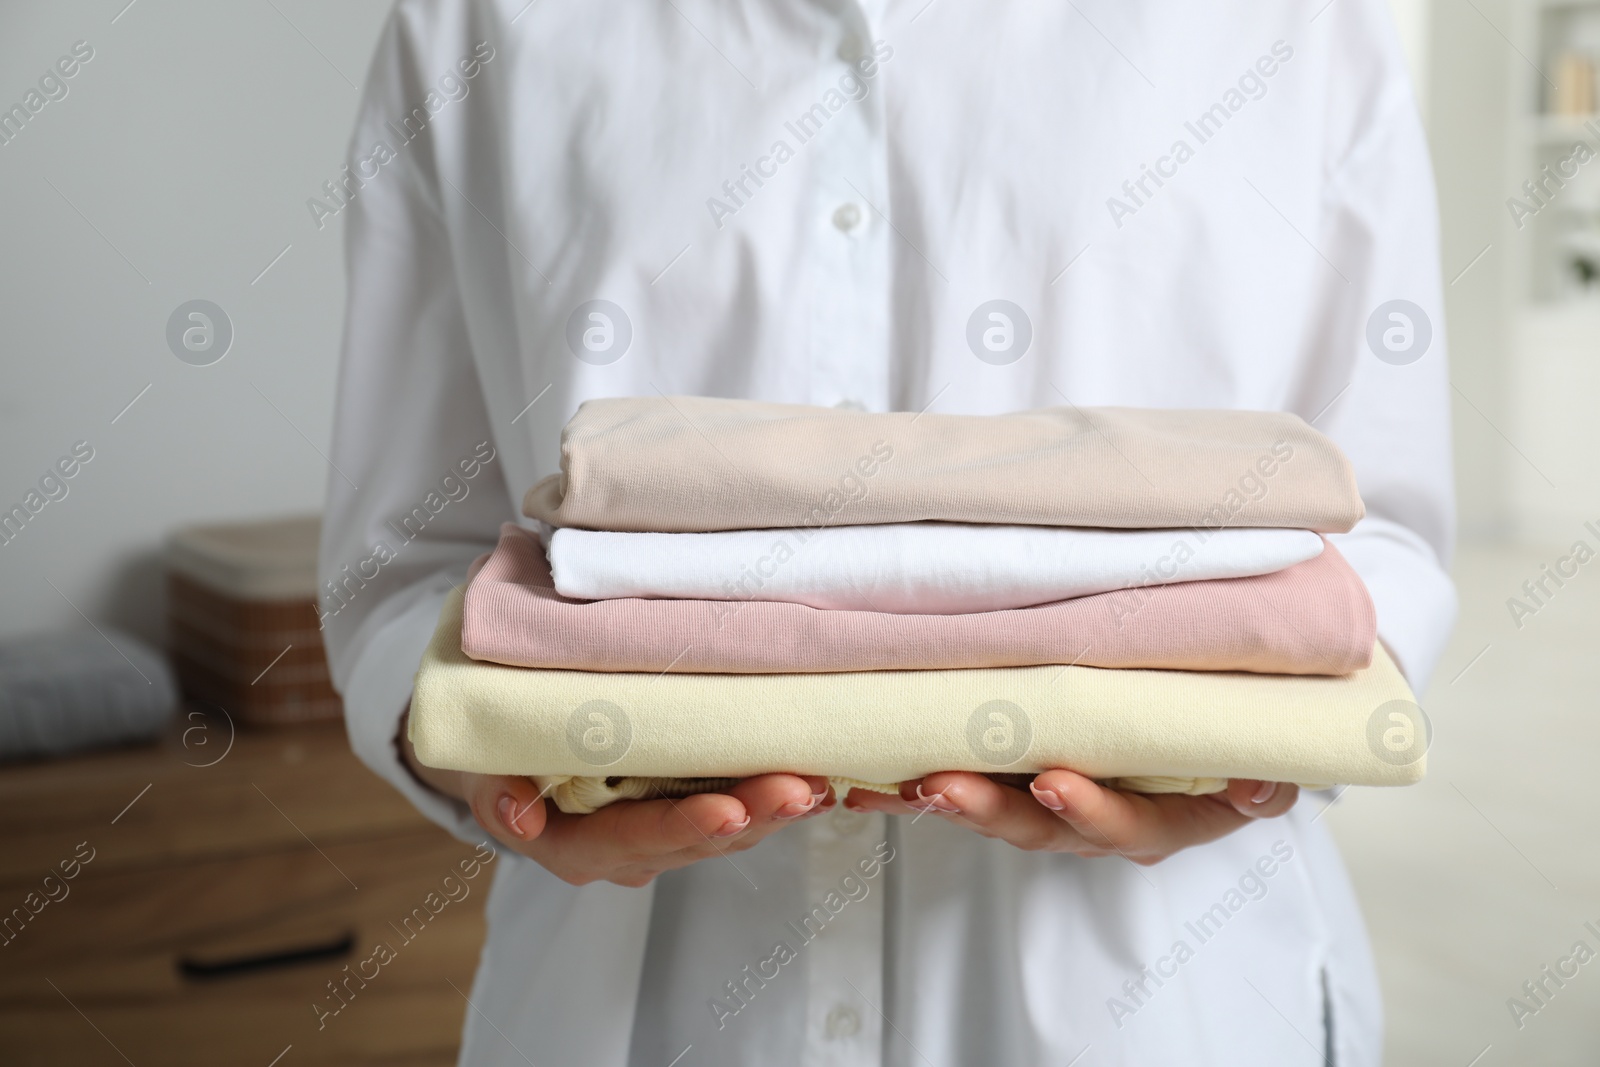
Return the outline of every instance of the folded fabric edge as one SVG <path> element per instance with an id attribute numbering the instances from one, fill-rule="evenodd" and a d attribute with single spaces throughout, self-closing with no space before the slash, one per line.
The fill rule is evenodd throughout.
<path id="1" fill-rule="evenodd" d="M 524 492 L 521 509 L 522 515 L 553 530 L 566 528 L 599 532 L 732 532 L 752 527 L 697 522 L 688 520 L 666 523 L 613 522 L 608 524 L 578 520 L 562 510 L 566 494 L 564 474 L 546 475 Z M 1349 500 L 1341 514 L 1307 526 L 1284 523 L 1257 522 L 1252 524 L 1262 528 L 1305 529 L 1321 535 L 1350 533 L 1366 515 L 1365 503 L 1355 491 L 1352 474 Z M 1192 522 L 1175 521 L 1153 527 L 1146 525 L 1108 526 L 1103 522 L 1022 523 L 1015 519 L 1002 520 L 1001 525 L 1041 525 L 1078 528 L 1143 529 L 1196 529 L 1216 530 L 1228 527 L 1209 524 L 1202 515 Z M 952 521 L 943 516 L 931 514 L 907 514 L 894 522 Z M 787 520 L 754 528 L 789 529 L 810 525 L 791 516 Z M 975 522 L 971 518 L 953 521 Z"/>

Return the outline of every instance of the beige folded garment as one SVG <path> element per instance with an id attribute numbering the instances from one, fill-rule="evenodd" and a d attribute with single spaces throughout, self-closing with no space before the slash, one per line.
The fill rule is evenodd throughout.
<path id="1" fill-rule="evenodd" d="M 409 731 L 420 760 L 429 766 L 482 773 L 538 776 L 582 811 L 597 797 L 645 794 L 662 783 L 623 783 L 627 779 L 738 778 L 781 770 L 886 786 L 942 770 L 1033 773 L 1058 766 L 1150 791 L 1204 792 L 1230 777 L 1314 784 L 1408 785 L 1421 779 L 1425 768 L 1426 725 L 1401 674 L 1380 646 L 1370 668 L 1340 678 L 1049 666 L 966 670 L 744 675 L 604 673 L 510 667 L 473 661 L 461 651 L 462 596 L 452 592 L 417 675 Z"/>
<path id="2" fill-rule="evenodd" d="M 991 416 L 861 412 L 718 398 L 646 397 L 587 400 L 563 430 L 561 472 L 538 483 L 525 494 L 524 513 L 552 525 L 602 530 L 682 532 L 943 520 L 954 522 L 1138 528 L 1252 526 L 1347 532 L 1364 514 L 1350 463 L 1335 445 L 1294 415 L 1278 412 L 1070 407 Z"/>

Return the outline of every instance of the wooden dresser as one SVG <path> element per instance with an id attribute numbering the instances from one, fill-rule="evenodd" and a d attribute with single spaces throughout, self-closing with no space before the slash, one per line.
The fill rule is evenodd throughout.
<path id="1" fill-rule="evenodd" d="M 229 748 L 230 723 L 193 714 L 163 744 L 0 768 L 0 1055 L 5 1064 L 144 1065 L 452 1065 L 483 935 L 482 909 L 495 864 L 428 822 L 351 755 L 341 724 L 236 731 Z"/>

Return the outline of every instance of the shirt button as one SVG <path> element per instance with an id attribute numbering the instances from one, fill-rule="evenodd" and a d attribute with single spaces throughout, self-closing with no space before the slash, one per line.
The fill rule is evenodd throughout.
<path id="1" fill-rule="evenodd" d="M 859 1033 L 861 1026 L 861 1020 L 858 1012 L 852 1006 L 840 1004 L 832 1008 L 826 1017 L 824 1027 L 826 1036 L 831 1039 L 852 1037 Z"/>
<path id="2" fill-rule="evenodd" d="M 853 34 L 844 36 L 838 46 L 836 54 L 841 61 L 852 64 L 864 57 L 864 51 L 861 39 Z"/>
<path id="3" fill-rule="evenodd" d="M 842 232 L 848 233 L 857 228 L 862 221 L 862 212 L 856 204 L 847 202 L 837 207 L 832 216 L 833 225 Z"/>
<path id="4" fill-rule="evenodd" d="M 867 410 L 864 404 L 859 401 L 852 399 L 842 399 L 833 405 L 835 409 L 842 410 L 862 412 Z"/>

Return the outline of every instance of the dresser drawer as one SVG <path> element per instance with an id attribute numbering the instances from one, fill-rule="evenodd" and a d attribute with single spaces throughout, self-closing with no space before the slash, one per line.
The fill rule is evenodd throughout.
<path id="1" fill-rule="evenodd" d="M 435 827 L 353 757 L 340 724 L 252 730 L 203 716 L 182 718 L 165 743 L 0 769 L 0 1062 L 7 1064 L 201 1064 L 308 1065 L 441 1065 L 453 1064 L 483 936 L 482 908 L 497 862 Z"/>
<path id="2" fill-rule="evenodd" d="M 58 998 L 58 1005 L 31 1010 L 26 1017 L 0 1017 L 0 1038 L 8 1067 L 118 1067 L 128 1062 L 179 1067 L 215 1067 L 222 1064 L 291 1067 L 451 1067 L 456 1063 L 465 1002 L 447 985 L 441 994 L 415 987 L 373 988 L 364 1009 L 382 1022 L 343 1027 L 333 1021 L 321 1033 L 298 1018 L 311 1015 L 301 1000 L 247 988 L 201 992 L 181 1002 L 142 1005 L 86 1004 L 73 998 L 85 1016 Z"/>
<path id="3" fill-rule="evenodd" d="M 298 848 L 142 870 L 82 870 L 66 897 L 48 905 L 4 947 L 6 966 L 0 981 L 0 1042 L 9 1062 L 119 1063 L 110 1043 L 136 1063 L 267 1063 L 285 1047 L 294 1044 L 293 1064 L 387 1062 L 388 1057 L 432 1055 L 447 1063 L 453 1055 L 483 935 L 481 905 L 497 862 L 442 834 L 425 831 L 370 841 Z"/>
<path id="4" fill-rule="evenodd" d="M 350 751 L 342 723 L 252 730 L 195 710 L 181 714 L 172 735 L 159 744 L 2 768 L 0 777 L 0 885 L 14 880 L 36 880 L 85 841 L 97 851 L 94 868 L 167 863 L 198 857 L 305 845 L 307 839 L 317 842 L 435 828 L 388 785 L 361 765 Z"/>

